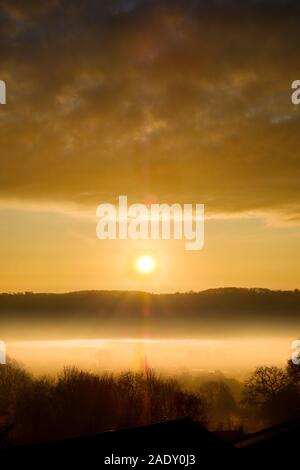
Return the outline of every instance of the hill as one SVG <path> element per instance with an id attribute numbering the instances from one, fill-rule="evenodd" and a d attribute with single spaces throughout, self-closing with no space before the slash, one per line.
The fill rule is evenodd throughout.
<path id="1" fill-rule="evenodd" d="M 78 328 L 89 337 L 93 336 L 93 329 L 97 327 L 97 337 L 100 328 L 108 334 L 120 334 L 126 330 L 126 334 L 137 335 L 146 329 L 154 334 L 163 335 L 167 332 L 171 335 L 177 334 L 191 336 L 198 329 L 205 330 L 213 335 L 228 329 L 229 331 L 253 328 L 297 328 L 300 332 L 300 291 L 274 291 L 266 289 L 221 288 L 207 290 L 195 293 L 154 294 L 142 292 L 124 291 L 84 291 L 59 294 L 34 293 L 0 294 L 0 326 L 2 331 L 14 325 L 21 324 L 26 328 L 34 328 L 50 324 L 57 329 L 63 327 Z"/>

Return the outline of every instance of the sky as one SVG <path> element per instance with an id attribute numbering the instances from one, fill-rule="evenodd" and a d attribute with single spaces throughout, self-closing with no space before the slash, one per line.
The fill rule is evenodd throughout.
<path id="1" fill-rule="evenodd" d="M 7 105 L 0 107 L 0 260 L 0 291 L 66 291 L 86 289 L 128 289 L 167 292 L 198 290 L 221 286 L 266 287 L 273 289 L 293 289 L 300 286 L 300 162 L 300 107 L 291 103 L 291 82 L 300 78 L 299 37 L 300 6 L 294 1 L 200 1 L 195 0 L 143 1 L 50 0 L 46 2 L 34 0 L 0 0 L 0 78 L 7 83 Z M 102 241 L 96 238 L 96 207 L 103 202 L 117 204 L 119 195 L 127 195 L 130 203 L 144 202 L 205 204 L 205 245 L 201 251 L 188 252 L 181 241 Z M 146 277 L 134 269 L 135 258 L 144 254 L 152 255 L 156 262 L 156 270 Z"/>

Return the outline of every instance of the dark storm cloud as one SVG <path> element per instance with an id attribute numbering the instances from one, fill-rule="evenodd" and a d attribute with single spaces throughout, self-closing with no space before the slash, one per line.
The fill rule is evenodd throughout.
<path id="1" fill-rule="evenodd" d="M 0 154 L 2 170 L 0 176 L 0 195 L 3 200 L 45 200 L 63 202 L 97 203 L 124 193 L 137 199 L 151 194 L 163 200 L 204 202 L 211 211 L 222 213 L 253 211 L 279 214 L 284 218 L 299 220 L 300 215 L 299 110 L 290 102 L 291 82 L 300 78 L 300 42 L 299 29 L 300 11 L 297 2 L 287 1 L 210 2 L 200 1 L 65 1 L 53 0 L 46 2 L 9 0 L 0 2 L 1 78 L 8 82 L 8 106 L 0 108 Z"/>

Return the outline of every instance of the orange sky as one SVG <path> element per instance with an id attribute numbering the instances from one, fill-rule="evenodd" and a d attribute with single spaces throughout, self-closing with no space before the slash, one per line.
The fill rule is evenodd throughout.
<path id="1" fill-rule="evenodd" d="M 1 219 L 0 250 L 0 291 L 66 291 L 84 289 L 137 289 L 161 292 L 195 290 L 220 286 L 238 286 L 292 289 L 299 287 L 300 219 L 299 107 L 292 104 L 290 98 L 292 81 L 300 77 L 298 42 L 298 13 L 292 9 L 269 7 L 269 16 L 258 6 L 246 10 L 232 1 L 233 15 L 223 9 L 193 2 L 152 2 L 135 1 L 66 3 L 52 0 L 46 3 L 6 0 L 1 3 L 1 12 L 6 21 L 0 24 L 1 57 L 0 78 L 7 82 L 7 105 L 0 106 L 0 215 Z M 198 252 L 186 252 L 182 242 L 164 241 L 151 242 L 101 241 L 96 238 L 96 207 L 103 202 L 116 203 L 120 194 L 126 194 L 132 204 L 151 199 L 161 203 L 205 203 L 206 213 L 204 249 Z M 147 253 L 156 259 L 156 270 L 149 276 L 138 274 L 133 268 L 136 257 Z"/>

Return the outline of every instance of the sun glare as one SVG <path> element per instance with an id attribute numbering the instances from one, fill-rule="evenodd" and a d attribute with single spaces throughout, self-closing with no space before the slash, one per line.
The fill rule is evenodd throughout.
<path id="1" fill-rule="evenodd" d="M 156 264 L 154 260 L 151 256 L 147 255 L 143 255 L 145 256 L 140 256 L 136 261 L 136 268 L 140 273 L 147 274 L 152 272 L 155 268 L 155 264 Z"/>

